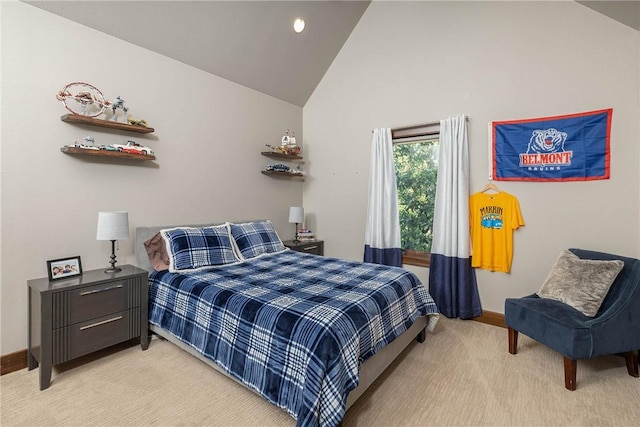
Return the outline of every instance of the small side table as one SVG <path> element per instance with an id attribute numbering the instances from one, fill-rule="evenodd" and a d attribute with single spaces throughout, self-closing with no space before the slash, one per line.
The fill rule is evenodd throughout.
<path id="1" fill-rule="evenodd" d="M 308 241 L 294 242 L 291 240 L 287 241 L 282 242 L 286 247 L 299 252 L 308 253 L 323 256 L 324 254 L 324 241 L 320 240 L 312 241 Z"/>
<path id="2" fill-rule="evenodd" d="M 148 271 L 129 265 L 123 265 L 120 272 L 106 274 L 103 269 L 85 271 L 82 275 L 64 280 L 49 282 L 48 277 L 28 281 L 29 294 L 28 321 L 28 371 L 39 366 L 40 391 L 48 388 L 51 380 L 52 366 L 57 365 L 104 348 L 139 337 L 142 350 L 146 350 L 149 346 L 148 325 Z"/>

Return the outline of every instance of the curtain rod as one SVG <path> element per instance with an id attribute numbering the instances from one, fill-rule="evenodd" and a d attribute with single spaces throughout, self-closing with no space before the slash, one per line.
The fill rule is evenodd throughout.
<path id="1" fill-rule="evenodd" d="M 415 129 L 431 127 L 438 125 L 439 126 L 440 125 L 440 121 L 436 121 L 438 122 L 431 122 L 423 124 L 418 125 L 406 126 L 407 127 L 393 128 L 390 130 L 393 132 L 401 132 Z"/>
<path id="2" fill-rule="evenodd" d="M 391 128 L 391 133 L 398 132 L 404 132 L 416 129 L 427 128 L 431 127 L 438 126 L 440 125 L 440 121 L 433 121 L 435 122 L 430 122 L 422 124 L 408 126 L 396 128 Z M 465 114 L 465 121 L 468 122 L 469 121 L 469 117 Z M 373 133 L 374 130 L 370 131 Z"/>

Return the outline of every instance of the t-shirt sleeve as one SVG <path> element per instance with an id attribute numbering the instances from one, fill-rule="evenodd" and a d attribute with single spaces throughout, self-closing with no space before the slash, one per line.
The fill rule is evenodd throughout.
<path id="1" fill-rule="evenodd" d="M 525 224 L 520 208 L 519 202 L 517 198 L 513 196 L 511 212 L 512 214 L 511 223 L 514 230 L 520 227 L 525 225 Z"/>

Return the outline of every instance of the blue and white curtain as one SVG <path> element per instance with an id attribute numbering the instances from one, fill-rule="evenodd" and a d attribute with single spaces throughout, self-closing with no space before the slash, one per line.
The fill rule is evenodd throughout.
<path id="1" fill-rule="evenodd" d="M 387 128 L 374 129 L 372 142 L 369 187 L 369 193 L 367 217 L 365 240 L 364 261 L 373 263 L 397 266 L 402 266 L 402 255 L 397 194 L 395 166 L 393 155 L 393 149 L 391 129 Z"/>
<path id="2" fill-rule="evenodd" d="M 441 120 L 440 129 L 438 171 L 429 278 L 429 290 L 441 313 L 448 317 L 467 319 L 480 316 L 482 311 L 475 274 L 471 266 L 469 215 L 469 155 L 466 119 L 464 115 Z"/>

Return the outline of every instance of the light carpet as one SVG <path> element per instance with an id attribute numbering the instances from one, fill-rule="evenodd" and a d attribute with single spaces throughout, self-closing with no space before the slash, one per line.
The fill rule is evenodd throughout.
<path id="1" fill-rule="evenodd" d="M 471 321 L 441 318 L 434 332 L 428 334 L 424 344 L 413 343 L 347 413 L 343 423 L 344 427 L 395 426 L 635 426 L 640 425 L 640 379 L 628 376 L 623 357 L 609 356 L 578 362 L 577 391 L 571 392 L 564 388 L 562 356 L 520 334 L 518 355 L 510 355 L 507 350 L 507 330 Z M 295 426 L 295 421 L 289 415 L 170 343 L 154 339 L 146 352 L 131 343 L 54 368 L 51 387 L 43 392 L 38 387 L 38 369 L 31 371 L 23 370 L 0 377 L 0 424 L 7 426 Z"/>

